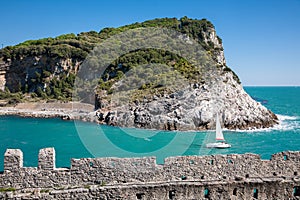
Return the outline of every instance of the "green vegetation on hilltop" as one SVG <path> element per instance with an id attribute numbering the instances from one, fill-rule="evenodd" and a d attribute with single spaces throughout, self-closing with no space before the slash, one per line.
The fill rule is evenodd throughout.
<path id="1" fill-rule="evenodd" d="M 77 36 L 74 34 L 68 34 L 59 36 L 55 38 L 47 38 L 36 40 L 29 40 L 12 47 L 10 46 L 5 48 L 0 51 L 0 56 L 4 58 L 4 60 L 10 59 L 12 60 L 19 59 L 25 56 L 31 56 L 46 55 L 50 57 L 69 58 L 76 58 L 81 60 L 85 58 L 90 50 L 95 46 L 97 42 L 91 42 L 91 40 L 85 40 L 85 35 L 89 35 L 89 31 L 88 33 L 82 33 Z"/>
<path id="2" fill-rule="evenodd" d="M 116 92 L 120 93 L 132 90 L 134 90 L 136 94 L 131 94 L 132 98 L 126 100 L 132 101 L 146 97 L 151 98 L 152 95 L 160 96 L 161 94 L 174 92 L 177 88 L 174 88 L 180 79 L 187 83 L 203 81 L 197 68 L 193 67 L 187 60 L 171 52 L 163 50 L 153 49 L 139 49 L 141 50 L 134 51 L 121 56 L 110 64 L 106 69 L 98 82 L 97 90 L 100 94 L 103 90 L 107 91 L 108 96 Z M 118 82 L 122 80 L 122 84 L 118 86 L 114 85 Z M 82 81 L 79 87 L 85 89 L 85 87 Z M 123 96 L 130 96 L 127 94 L 123 94 Z"/>
<path id="3" fill-rule="evenodd" d="M 112 93 L 111 87 L 122 78 L 126 75 L 126 79 L 118 90 L 130 90 L 135 84 L 139 90 L 143 90 L 143 94 L 147 96 L 146 93 L 155 94 L 154 89 L 160 88 L 160 92 L 163 92 L 164 86 L 169 86 L 177 81 L 175 79 L 179 76 L 187 82 L 201 82 L 201 75 L 198 69 L 196 68 L 185 59 L 169 51 L 153 49 L 140 49 L 140 50 L 129 53 L 120 57 L 107 67 L 99 81 L 98 88 L 99 91 L 106 90 L 110 93 Z M 154 69 L 150 67 L 154 67 Z"/>
<path id="4" fill-rule="evenodd" d="M 212 23 L 205 19 L 199 20 L 195 20 L 184 17 L 179 20 L 175 18 L 166 18 L 150 20 L 140 23 L 136 23 L 115 28 L 104 28 L 99 32 L 93 31 L 76 34 L 66 34 L 53 38 L 47 38 L 36 40 L 29 40 L 14 46 L 9 46 L 0 50 L 0 58 L 4 61 L 12 64 L 27 57 L 34 57 L 43 56 L 53 60 L 66 59 L 71 59 L 73 64 L 76 62 L 82 62 L 98 43 L 99 44 L 110 37 L 128 30 L 132 29 L 148 27 L 158 27 L 169 28 L 185 34 L 199 42 L 207 52 L 211 55 L 221 50 L 214 46 L 213 42 L 205 41 L 206 33 L 214 27 Z M 105 90 L 111 94 L 113 84 L 119 80 L 130 70 L 141 65 L 146 66 L 150 63 L 156 63 L 165 65 L 175 70 L 178 74 L 191 82 L 204 82 L 199 72 L 199 70 L 185 59 L 171 52 L 165 50 L 149 49 L 140 49 L 140 50 L 128 53 L 120 57 L 112 63 L 108 67 L 98 81 L 98 91 Z M 55 66 L 48 66 L 46 64 L 25 81 L 20 81 L 17 87 L 1 93 L 2 97 L 7 95 L 14 99 L 13 93 L 22 94 L 30 93 L 33 98 L 50 99 L 71 100 L 76 75 L 76 71 L 68 70 L 54 71 Z M 142 83 L 139 90 L 151 93 L 159 88 L 164 92 L 159 81 L 153 83 L 147 82 L 143 82 L 142 77 L 136 76 L 137 77 L 134 81 Z M 168 71 L 162 73 L 158 79 L 171 81 L 173 74 Z M 83 80 L 78 80 L 82 86 L 82 90 L 88 89 L 87 83 Z M 229 67 L 225 67 L 226 71 L 230 71 Z M 218 36 L 219 43 L 223 42 Z M 23 99 L 17 95 L 18 99 Z"/>
<path id="5" fill-rule="evenodd" d="M 4 48 L 0 50 L 0 57 L 4 57 L 4 60 L 11 59 L 19 59 L 25 56 L 32 56 L 43 55 L 45 54 L 51 57 L 69 58 L 73 58 L 84 59 L 87 55 L 96 45 L 98 43 L 114 35 L 130 29 L 145 27 L 158 27 L 171 28 L 176 30 L 184 34 L 187 34 L 193 38 L 199 41 L 206 49 L 210 49 L 212 47 L 202 42 L 203 36 L 203 32 L 206 32 L 208 28 L 214 28 L 211 22 L 210 22 L 205 19 L 199 20 L 195 20 L 184 17 L 179 20 L 175 18 L 166 18 L 150 20 L 140 23 L 136 23 L 129 25 L 122 26 L 118 28 L 106 28 L 102 29 L 99 33 L 95 31 L 85 32 L 76 35 L 72 33 L 70 34 L 66 34 L 53 38 L 47 38 L 36 40 L 29 40 L 19 44 L 15 46 L 9 46 Z"/>

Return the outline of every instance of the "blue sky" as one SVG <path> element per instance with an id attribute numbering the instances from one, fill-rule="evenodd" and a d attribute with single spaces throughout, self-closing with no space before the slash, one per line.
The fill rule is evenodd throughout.
<path id="1" fill-rule="evenodd" d="M 300 0 L 184 0 L 126 0 L 105 1 L 97 0 L 63 0 L 59 1 L 53 0 L 1 0 L 0 23 L 0 43 L 5 46 L 14 45 L 29 39 L 37 39 L 47 37 L 53 37 L 67 33 L 78 33 L 92 30 L 99 31 L 105 27 L 116 27 L 155 18 L 166 17 L 175 17 L 179 18 L 183 16 L 200 19 L 205 18 L 209 20 L 215 25 L 217 33 L 223 40 L 227 65 L 233 69 L 239 76 L 243 85 L 300 85 Z"/>

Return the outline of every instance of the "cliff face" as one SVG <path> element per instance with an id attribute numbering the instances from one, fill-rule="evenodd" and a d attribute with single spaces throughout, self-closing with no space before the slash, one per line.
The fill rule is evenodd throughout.
<path id="1" fill-rule="evenodd" d="M 105 107 L 98 111 L 99 118 L 102 123 L 119 126 L 134 127 L 167 130 L 197 130 L 214 129 L 215 123 L 215 116 L 218 112 L 222 120 L 223 126 L 229 129 L 242 129 L 265 128 L 270 127 L 277 123 L 277 117 L 269 110 L 251 98 L 243 89 L 241 85 L 236 82 L 232 73 L 228 72 L 222 75 L 219 85 L 215 84 L 201 84 L 195 83 L 188 86 L 179 91 L 169 94 L 165 94 L 159 97 L 155 96 L 151 99 L 144 99 L 131 104 L 122 104 L 124 105 L 109 108 Z"/>
<path id="2" fill-rule="evenodd" d="M 217 64 L 224 66 L 226 65 L 226 63 L 223 48 L 222 42 L 220 38 L 218 37 L 214 28 L 209 28 L 206 32 L 202 32 L 203 37 L 203 41 L 208 45 L 214 46 L 213 47 L 213 52 L 212 56 L 215 61 L 216 59 Z"/>
<path id="3" fill-rule="evenodd" d="M 81 101 L 89 102 L 95 105 L 100 123 L 119 126 L 175 130 L 198 130 L 214 128 L 216 112 L 221 116 L 224 127 L 231 129 L 263 128 L 272 126 L 277 123 L 277 117 L 263 106 L 255 101 L 244 91 L 236 74 L 227 67 L 223 50 L 222 41 L 217 35 L 214 27 L 208 20 L 192 20 L 185 17 L 179 20 L 175 19 L 156 19 L 117 28 L 105 28 L 98 33 L 93 31 L 86 33 L 62 35 L 56 38 L 48 38 L 36 41 L 28 41 L 14 47 L 8 47 L 0 51 L 0 90 L 8 89 L 12 92 L 21 92 L 25 95 L 30 94 L 34 97 L 49 99 L 71 100 L 71 96 L 76 94 L 71 90 L 74 86 L 75 76 L 80 70 L 87 53 L 93 54 L 92 49 L 114 35 L 133 29 L 143 27 L 160 27 L 174 30 L 181 33 L 179 40 L 183 40 L 188 44 L 195 42 L 201 45 L 205 52 L 206 56 L 210 57 L 212 63 L 210 68 L 198 68 L 184 58 L 180 57 L 176 53 L 165 50 L 141 49 L 134 52 L 128 52 L 111 63 L 100 76 L 95 79 L 98 84 L 95 92 L 87 89 L 90 84 L 83 78 L 77 78 L 81 84 L 77 89 L 76 93 Z M 135 80 L 143 83 L 136 91 L 133 96 L 128 97 L 125 103 L 113 103 L 117 97 L 116 89 L 119 85 L 126 86 L 126 75 L 133 71 L 138 74 L 138 65 L 143 65 L 145 69 L 149 63 L 164 64 L 171 72 L 162 70 L 154 82 L 145 81 L 149 74 Z M 185 84 L 177 87 L 179 80 L 175 80 L 178 74 L 185 79 Z M 167 84 L 175 86 L 168 89 Z M 148 71 L 156 71 L 148 67 Z M 92 73 L 86 76 L 95 76 Z"/>
<path id="4" fill-rule="evenodd" d="M 0 90 L 3 91 L 5 90 L 6 80 L 5 75 L 7 70 L 8 64 L 6 64 L 6 63 L 2 61 L 1 63 L 0 61 Z"/>
<path id="5" fill-rule="evenodd" d="M 58 78 L 63 73 L 76 73 L 81 62 L 82 61 L 74 60 L 71 58 L 61 59 L 63 58 L 54 58 L 44 55 L 40 55 L 38 56 L 27 56 L 23 58 L 19 59 L 9 60 L 6 62 L 2 62 L 0 70 L 0 89 L 3 90 L 7 88 L 12 92 L 19 92 L 25 90 L 25 86 L 27 87 L 26 92 L 32 92 L 36 91 L 39 86 L 44 90 L 48 86 L 50 82 L 53 78 Z"/>
<path id="6" fill-rule="evenodd" d="M 154 93 L 158 90 L 152 90 L 149 94 L 144 92 L 140 99 L 128 100 L 123 103 L 115 100 L 121 96 L 115 91 L 111 96 L 106 93 L 99 93 L 97 100 L 98 104 L 98 116 L 101 123 L 118 126 L 146 128 L 150 129 L 173 130 L 203 130 L 215 128 L 215 118 L 217 113 L 221 116 L 222 126 L 229 129 L 246 129 L 265 128 L 270 127 L 278 123 L 276 115 L 259 103 L 253 100 L 244 90 L 237 75 L 226 66 L 222 43 L 221 39 L 216 34 L 214 27 L 210 27 L 201 32 L 201 37 L 195 38 L 211 48 L 208 51 L 208 55 L 212 58 L 210 67 L 215 69 L 204 68 L 210 72 L 204 72 L 205 76 L 199 73 L 200 80 L 193 79 L 186 84 L 181 85 L 180 83 L 182 76 L 169 83 L 177 88 L 166 89 L 163 93 Z M 126 85 L 126 80 L 121 79 L 114 83 L 116 89 L 119 84 Z M 189 38 L 185 38 L 186 42 L 193 44 Z M 144 79 L 152 79 L 150 78 L 145 76 Z M 197 69 L 193 73 L 197 74 Z"/>

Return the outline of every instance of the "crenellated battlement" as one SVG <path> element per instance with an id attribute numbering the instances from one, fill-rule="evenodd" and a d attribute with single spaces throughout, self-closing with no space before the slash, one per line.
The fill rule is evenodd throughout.
<path id="1" fill-rule="evenodd" d="M 54 148 L 43 148 L 45 149 L 40 149 L 38 156 L 38 169 L 47 170 L 52 170 L 56 168 L 55 161 L 55 152 Z"/>
<path id="2" fill-rule="evenodd" d="M 23 152 L 19 149 L 7 149 L 4 155 L 4 171 L 6 172 L 15 171 L 19 171 L 23 166 Z"/>
<path id="3" fill-rule="evenodd" d="M 55 152 L 54 148 L 46 148 L 39 151 L 37 167 L 23 167 L 23 154 L 21 150 L 17 149 L 7 149 L 4 156 L 4 171 L 0 176 L 0 188 L 5 188 L 10 187 L 19 190 L 26 188 L 58 188 L 83 187 L 87 185 L 96 185 L 101 186 L 108 185 L 112 186 L 133 184 L 144 185 L 142 188 L 148 187 L 148 183 L 162 185 L 169 183 L 173 184 L 172 188 L 177 191 L 175 184 L 178 183 L 178 185 L 187 184 L 193 188 L 196 188 L 195 184 L 204 188 L 209 188 L 208 185 L 224 185 L 230 189 L 232 184 L 243 185 L 252 185 L 256 187 L 269 183 L 281 184 L 287 184 L 291 191 L 283 192 L 291 195 L 300 193 L 300 152 L 294 152 L 290 151 L 273 154 L 270 160 L 262 160 L 259 155 L 253 154 L 210 155 L 208 156 L 179 156 L 166 158 L 163 165 L 157 165 L 155 157 L 129 158 L 90 158 L 72 159 L 70 168 L 56 168 L 55 163 Z M 244 195 L 248 192 L 244 191 L 240 194 Z"/>

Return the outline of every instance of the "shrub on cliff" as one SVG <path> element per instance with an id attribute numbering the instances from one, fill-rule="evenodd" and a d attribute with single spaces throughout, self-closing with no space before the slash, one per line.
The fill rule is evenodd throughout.
<path id="1" fill-rule="evenodd" d="M 146 27 L 161 27 L 173 29 L 197 40 L 208 52 L 212 53 L 221 50 L 213 46 L 215 45 L 211 42 L 204 41 L 206 31 L 214 28 L 213 24 L 206 19 L 198 20 L 191 19 L 183 16 L 181 19 L 171 18 L 166 18 L 150 20 L 140 23 L 135 23 L 115 28 L 104 28 L 99 33 L 95 31 L 85 32 L 77 34 L 66 34 L 53 38 L 47 38 L 36 40 L 29 40 L 14 46 L 6 47 L 0 50 L 0 57 L 5 61 L 9 61 L 13 62 L 31 56 L 39 56 L 43 55 L 52 59 L 71 59 L 75 61 L 82 62 L 96 45 L 100 43 L 104 40 L 112 36 L 131 29 Z M 138 51 L 130 52 L 122 56 L 110 64 L 99 81 L 98 90 L 104 90 L 111 94 L 113 90 L 111 87 L 114 83 L 121 79 L 127 72 L 137 66 L 152 63 L 158 63 L 163 64 L 179 72 L 180 74 L 191 82 L 198 81 L 202 81 L 199 73 L 191 63 L 175 54 L 169 51 L 153 49 L 141 49 Z M 35 92 L 39 98 L 61 98 L 70 100 L 73 92 L 72 88 L 74 85 L 75 75 L 75 71 L 63 71 L 58 74 L 47 70 L 37 71 L 34 77 L 27 81 L 21 81 L 21 90 L 23 93 L 28 92 Z M 154 83 L 143 83 L 139 90 L 153 89 L 162 84 Z M 168 73 L 163 74 L 166 78 L 161 80 L 172 82 L 172 76 Z M 84 91 L 89 86 L 83 82 L 81 87 L 78 92 Z M 56 66 L 49 66 L 50 69 Z M 218 42 L 222 42 L 219 37 Z M 224 69 L 229 71 L 229 67 Z M 137 82 L 142 80 L 135 79 Z"/>

